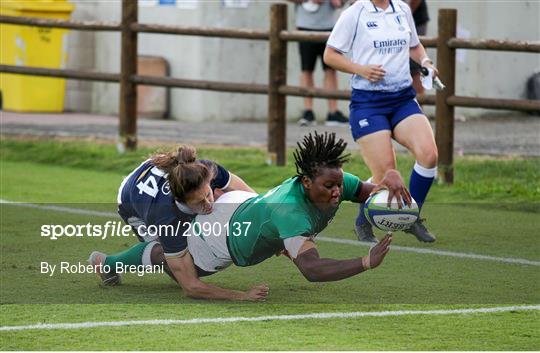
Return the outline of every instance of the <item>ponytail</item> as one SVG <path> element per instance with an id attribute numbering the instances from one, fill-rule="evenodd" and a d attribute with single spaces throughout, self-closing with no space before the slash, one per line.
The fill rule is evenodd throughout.
<path id="1" fill-rule="evenodd" d="M 195 162 L 197 158 L 196 151 L 194 147 L 186 145 L 183 145 L 178 147 L 176 151 L 169 152 L 163 153 L 156 153 L 150 157 L 153 165 L 169 174 L 173 171 L 173 169 L 179 165 L 189 164 Z"/>
<path id="2" fill-rule="evenodd" d="M 168 179 L 171 191 L 175 199 L 183 203 L 187 194 L 200 188 L 205 183 L 209 183 L 216 173 L 214 165 L 208 165 L 197 160 L 196 149 L 191 146 L 183 145 L 178 147 L 176 151 L 164 153 L 157 153 L 151 156 L 151 160 L 153 165 L 168 174 Z"/>

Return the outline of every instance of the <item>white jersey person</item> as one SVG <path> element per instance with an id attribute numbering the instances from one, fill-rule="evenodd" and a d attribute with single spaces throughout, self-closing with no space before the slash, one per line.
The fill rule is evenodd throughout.
<path id="1" fill-rule="evenodd" d="M 343 7 L 343 0 L 288 0 L 296 4 L 295 11 L 296 29 L 304 31 L 330 32 L 339 16 L 340 9 Z M 299 49 L 301 65 L 301 74 L 300 79 L 302 87 L 311 88 L 315 88 L 314 77 L 314 71 L 319 57 L 324 73 L 324 89 L 337 90 L 338 86 L 337 75 L 335 70 L 324 63 L 323 58 L 325 47 L 325 43 L 310 42 L 301 42 L 299 44 Z M 349 121 L 337 107 L 337 101 L 334 99 L 328 99 L 328 114 L 326 120 L 325 125 L 330 126 L 348 126 Z M 303 126 L 312 126 L 316 124 L 316 119 L 313 109 L 313 98 L 309 97 L 304 97 L 304 109 L 298 123 Z"/>
<path id="2" fill-rule="evenodd" d="M 436 78 L 437 71 L 418 38 L 410 8 L 405 2 L 398 0 L 361 0 L 356 2 L 342 13 L 329 38 L 324 56 L 325 62 L 337 70 L 352 74 L 352 94 L 350 106 L 350 126 L 354 140 L 358 143 L 363 158 L 372 173 L 372 182 L 377 183 L 381 180 L 385 172 L 396 167 L 395 153 L 392 144 L 392 138 L 404 146 L 415 156 L 416 160 L 411 174 L 409 188 L 412 196 L 421 208 L 435 177 L 438 154 L 432 129 L 427 118 L 418 104 L 409 68 L 409 58 L 433 71 Z M 360 211 L 355 228 L 360 241 L 376 242 L 371 226 Z M 424 242 L 432 242 L 436 239 L 426 228 L 420 219 L 406 232 L 411 233 Z"/>

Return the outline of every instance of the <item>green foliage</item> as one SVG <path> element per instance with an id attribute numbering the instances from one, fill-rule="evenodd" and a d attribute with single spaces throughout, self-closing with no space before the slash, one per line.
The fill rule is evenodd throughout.
<path id="1" fill-rule="evenodd" d="M 511 203 L 516 202 L 528 203 L 528 208 L 540 199 L 540 159 L 534 158 L 497 159 L 493 158 L 461 157 L 456 159 L 455 168 L 455 183 L 452 187 L 435 185 L 427 200 L 433 202 L 451 202 L 466 201 Z M 157 149 L 145 147 L 130 153 L 118 154 L 113 144 L 97 144 L 89 142 L 29 141 L 25 141 L 3 138 L 0 144 L 0 160 L 5 161 L 21 161 L 97 171 L 105 171 L 125 175 Z M 232 148 L 216 147 L 200 147 L 197 152 L 200 158 L 215 160 L 240 176 L 259 191 L 263 191 L 280 183 L 285 179 L 295 174 L 291 150 L 289 150 L 287 167 L 273 167 L 266 164 L 266 153 L 263 149 L 236 147 Z M 357 152 L 353 154 L 352 161 L 343 168 L 365 180 L 371 175 Z M 414 161 L 409 155 L 398 155 L 398 168 L 407 180 Z M 167 150 L 175 147 L 171 145 L 157 148 L 163 150 Z"/>

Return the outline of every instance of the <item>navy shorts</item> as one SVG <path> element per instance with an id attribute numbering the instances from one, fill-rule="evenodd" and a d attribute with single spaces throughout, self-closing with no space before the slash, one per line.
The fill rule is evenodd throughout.
<path id="1" fill-rule="evenodd" d="M 317 60 L 319 57 L 321 62 L 323 70 L 331 69 L 328 65 L 324 63 L 323 57 L 326 46 L 326 43 L 306 42 L 299 42 L 299 49 L 301 61 L 301 70 L 304 71 L 313 72 L 315 68 Z M 318 30 L 303 28 L 298 27 L 298 30 L 305 31 L 318 31 L 329 32 L 333 29 L 324 29 Z"/>
<path id="2" fill-rule="evenodd" d="M 350 117 L 349 119 L 352 135 L 355 141 L 364 136 L 382 130 L 388 130 L 392 131 L 399 122 L 412 115 L 417 114 L 424 114 L 416 99 L 416 92 L 411 86 L 402 90 L 395 92 L 369 91 L 353 89 L 350 106 Z"/>

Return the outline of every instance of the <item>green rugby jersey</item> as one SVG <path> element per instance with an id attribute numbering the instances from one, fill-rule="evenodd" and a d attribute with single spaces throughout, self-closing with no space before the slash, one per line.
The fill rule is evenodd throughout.
<path id="1" fill-rule="evenodd" d="M 230 227 L 227 243 L 233 262 L 238 266 L 249 266 L 257 264 L 285 249 L 283 239 L 298 236 L 315 236 L 327 226 L 337 212 L 337 208 L 324 212 L 319 210 L 308 198 L 298 177 L 294 177 L 286 180 L 280 185 L 264 194 L 248 200 L 241 204 L 231 218 L 229 223 Z M 343 191 L 340 198 L 340 203 L 345 200 L 355 201 L 361 186 L 360 178 L 344 172 Z M 234 231 L 236 226 L 242 225 L 241 231 Z"/>

